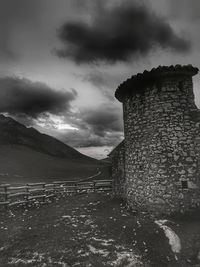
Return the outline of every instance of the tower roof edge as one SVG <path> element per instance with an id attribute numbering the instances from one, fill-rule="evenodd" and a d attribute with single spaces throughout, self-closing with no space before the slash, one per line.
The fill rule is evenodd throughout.
<path id="1" fill-rule="evenodd" d="M 115 92 L 115 97 L 121 102 L 123 102 L 124 94 L 125 96 L 128 92 L 133 91 L 134 93 L 133 87 L 135 87 L 137 92 L 139 90 L 138 89 L 147 85 L 151 82 L 156 82 L 160 78 L 168 76 L 181 76 L 179 75 L 188 76 L 192 76 L 196 75 L 199 71 L 200 70 L 196 67 L 191 66 L 193 65 L 172 65 L 170 66 L 160 66 L 156 68 L 153 68 L 149 71 L 145 70 L 143 73 L 139 73 L 133 76 L 125 81 L 119 85 Z"/>

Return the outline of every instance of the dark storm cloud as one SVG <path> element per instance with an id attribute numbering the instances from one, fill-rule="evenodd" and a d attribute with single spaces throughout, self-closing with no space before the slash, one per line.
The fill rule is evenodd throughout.
<path id="1" fill-rule="evenodd" d="M 170 25 L 162 18 L 157 15 L 150 12 L 145 6 L 129 4 L 125 3 L 111 8 L 101 8 L 101 12 L 97 11 L 90 23 L 82 22 L 66 22 L 60 29 L 58 35 L 64 46 L 63 49 L 58 50 L 57 53 L 59 57 L 69 57 L 77 63 L 84 63 L 102 61 L 106 61 L 112 63 L 119 61 L 129 61 L 132 57 L 140 55 L 144 56 L 155 47 L 160 47 L 164 49 L 169 48 L 177 52 L 187 52 L 190 46 L 189 42 L 178 36 L 176 34 Z"/>
<path id="2" fill-rule="evenodd" d="M 0 112 L 6 112 L 12 115 L 23 115 L 35 118 L 39 115 L 43 113 L 48 112 L 53 114 L 57 114 L 68 111 L 70 108 L 70 104 L 77 96 L 77 92 L 73 89 L 70 91 L 56 91 L 47 86 L 46 84 L 38 82 L 33 82 L 27 79 L 21 79 L 17 77 L 5 77 L 0 79 Z"/>
<path id="3" fill-rule="evenodd" d="M 123 126 L 122 113 L 121 108 L 110 103 L 106 103 L 108 104 L 103 104 L 95 109 L 88 109 L 84 108 L 78 113 L 72 113 L 66 118 L 66 122 L 79 130 L 74 130 L 57 132 L 52 134 L 64 142 L 69 144 L 75 147 L 82 147 L 105 146 L 113 146 L 117 144 L 122 140 L 123 136 Z"/>
<path id="4" fill-rule="evenodd" d="M 84 112 L 82 116 L 82 120 L 90 127 L 92 132 L 97 135 L 100 136 L 104 136 L 106 132 L 118 132 L 122 131 L 122 121 L 121 110 L 115 108 L 112 103 L 110 106 L 107 104 L 102 105 L 96 109 L 92 111 L 90 110 Z"/>

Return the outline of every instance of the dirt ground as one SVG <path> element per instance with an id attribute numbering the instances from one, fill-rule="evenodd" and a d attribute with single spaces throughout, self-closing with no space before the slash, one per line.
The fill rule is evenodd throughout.
<path id="1" fill-rule="evenodd" d="M 125 204 L 112 198 L 112 195 L 104 193 L 92 193 L 72 196 L 63 196 L 53 200 L 52 203 L 40 204 L 29 207 L 21 207 L 6 211 L 0 211 L 0 267 L 13 266 L 34 266 L 49 267 L 53 266 L 72 267 L 78 266 L 83 267 L 101 267 L 105 266 L 130 267 L 151 266 L 155 267 L 176 266 L 200 266 L 198 262 L 198 254 L 200 250 L 200 218 L 176 218 L 171 219 L 165 222 L 166 228 L 159 227 L 157 221 L 165 218 L 156 218 L 144 213 L 138 214 L 133 211 L 127 210 Z M 170 242 L 163 229 L 168 230 L 170 226 L 180 239 L 179 251 L 173 251 L 177 244 L 173 244 L 173 238 Z"/>

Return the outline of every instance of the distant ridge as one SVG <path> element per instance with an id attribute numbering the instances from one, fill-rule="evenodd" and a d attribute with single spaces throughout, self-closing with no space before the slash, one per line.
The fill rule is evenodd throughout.
<path id="1" fill-rule="evenodd" d="M 30 182 L 42 182 L 40 181 L 51 182 L 57 180 L 77 180 L 85 178 L 95 174 L 99 172 L 99 168 L 104 168 L 101 162 L 95 159 L 85 156 L 71 147 L 52 137 L 41 133 L 33 128 L 28 128 L 22 124 L 11 118 L 0 114 L 0 183 L 23 184 Z"/>
<path id="2" fill-rule="evenodd" d="M 96 160 L 82 154 L 71 147 L 58 140 L 55 138 L 45 134 L 40 133 L 40 132 L 33 128 L 28 128 L 22 124 L 11 118 L 0 114 L 0 145 L 19 145 L 27 147 L 39 152 L 56 157 L 73 159 L 80 160 L 89 160 L 96 161 Z"/>

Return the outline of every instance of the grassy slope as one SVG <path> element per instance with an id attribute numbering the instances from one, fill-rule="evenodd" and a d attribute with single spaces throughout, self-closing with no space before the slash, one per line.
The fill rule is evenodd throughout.
<path id="1" fill-rule="evenodd" d="M 76 159 L 68 159 L 55 157 L 42 153 L 33 150 L 23 146 L 13 145 L 0 145 L 0 183 L 16 183 L 39 182 L 43 181 L 48 182 L 59 180 L 67 180 L 71 179 L 75 180 L 89 176 L 94 174 L 98 172 L 97 168 L 102 168 L 97 161 L 84 160 Z M 104 170 L 103 172 L 105 177 L 103 178 L 107 178 L 107 172 Z"/>
<path id="2" fill-rule="evenodd" d="M 33 128 L 28 128 L 22 124 L 12 119 L 13 118 L 6 117 L 0 114 L 0 145 L 18 145 L 27 147 L 35 151 L 53 156 L 71 159 L 76 159 L 92 161 L 92 159 L 82 154 L 71 147 L 58 140 L 51 136 L 44 134 L 40 133 L 40 132 Z"/>

